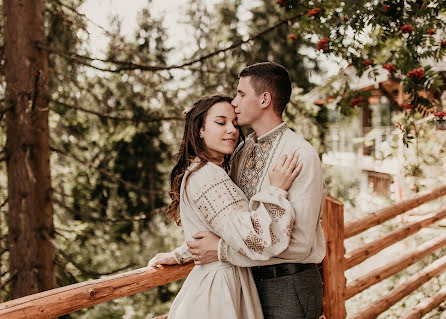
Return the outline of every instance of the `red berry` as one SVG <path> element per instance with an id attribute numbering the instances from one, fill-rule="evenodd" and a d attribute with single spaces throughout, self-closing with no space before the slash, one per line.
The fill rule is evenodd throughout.
<path id="1" fill-rule="evenodd" d="M 404 25 L 400 27 L 400 28 L 403 34 L 404 33 L 410 33 L 414 31 L 414 29 L 412 25 L 408 24 L 406 25 Z"/>
<path id="2" fill-rule="evenodd" d="M 352 106 L 356 106 L 361 104 L 362 102 L 363 104 L 363 99 L 365 99 L 361 96 L 357 97 L 359 98 L 354 98 L 350 100 L 350 105 Z"/>
<path id="3" fill-rule="evenodd" d="M 414 107 L 412 104 L 408 103 L 404 103 L 400 105 L 401 108 L 406 109 L 413 109 Z"/>
<path id="4" fill-rule="evenodd" d="M 318 51 L 319 50 L 326 51 L 328 50 L 328 44 L 330 40 L 328 38 L 324 38 L 322 39 L 318 42 L 316 47 Z"/>
<path id="5" fill-rule="evenodd" d="M 436 33 L 435 29 L 428 29 L 427 32 L 429 35 L 432 35 Z"/>
<path id="6" fill-rule="evenodd" d="M 298 37 L 297 36 L 296 34 L 289 34 L 288 33 L 287 38 L 291 40 L 296 41 Z"/>
<path id="7" fill-rule="evenodd" d="M 368 60 L 366 60 L 362 62 L 363 65 L 368 66 L 372 65 L 374 64 L 374 60 L 372 59 Z"/>
<path id="8" fill-rule="evenodd" d="M 384 67 L 382 68 L 384 68 L 390 73 L 394 72 L 396 70 L 396 66 L 392 64 L 386 64 L 382 66 Z"/>
<path id="9" fill-rule="evenodd" d="M 407 76 L 415 79 L 420 80 L 424 78 L 424 72 L 425 72 L 424 68 L 420 68 L 416 69 L 412 69 L 414 70 L 408 72 L 407 75 Z"/>
<path id="10" fill-rule="evenodd" d="M 311 17 L 318 15 L 321 13 L 321 9 L 316 7 L 314 8 L 313 8 L 307 11 L 307 15 Z"/>
<path id="11" fill-rule="evenodd" d="M 446 113 L 445 111 L 441 111 L 433 114 L 435 117 L 439 117 L 441 119 L 444 117 L 446 117 Z"/>

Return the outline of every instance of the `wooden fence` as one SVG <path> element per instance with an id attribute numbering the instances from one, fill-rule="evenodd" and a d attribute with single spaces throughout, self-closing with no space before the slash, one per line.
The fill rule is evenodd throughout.
<path id="1" fill-rule="evenodd" d="M 398 203 L 372 213 L 357 221 L 344 225 L 343 204 L 336 199 L 328 196 L 325 201 L 322 220 L 327 243 L 327 255 L 323 262 L 324 292 L 324 314 L 327 319 L 346 318 L 345 301 L 364 290 L 386 278 L 393 275 L 438 249 L 446 245 L 446 235 L 436 238 L 421 245 L 414 251 L 347 284 L 344 275 L 345 271 L 358 264 L 385 248 L 446 217 L 446 208 L 419 221 L 408 224 L 383 237 L 345 254 L 344 240 L 425 203 L 446 195 L 446 185 L 432 191 Z M 117 275 L 67 286 L 20 298 L 0 304 L 0 319 L 25 319 L 52 318 L 77 311 L 101 303 L 147 290 L 186 277 L 193 268 L 193 263 L 182 266 L 168 266 L 160 268 L 143 268 Z M 360 312 L 351 316 L 351 318 L 374 318 L 429 280 L 446 270 L 446 255 L 434 262 L 383 297 L 373 302 Z M 420 318 L 446 299 L 446 289 L 442 288 L 437 294 L 421 303 L 415 308 L 404 314 L 403 318 L 410 319 Z"/>
<path id="2" fill-rule="evenodd" d="M 327 242 L 327 255 L 323 263 L 324 291 L 324 315 L 330 319 L 342 319 L 346 318 L 345 301 L 375 284 L 397 273 L 446 245 L 446 234 L 424 243 L 413 251 L 346 284 L 345 271 L 361 263 L 382 250 L 446 217 L 446 209 L 441 209 L 437 212 L 428 215 L 418 221 L 410 223 L 399 228 L 382 237 L 346 253 L 344 247 L 344 240 L 354 236 L 423 204 L 446 195 L 446 185 L 431 191 L 397 203 L 377 211 L 368 214 L 362 218 L 344 225 L 343 216 L 343 204 L 334 198 L 328 197 L 325 202 L 323 216 L 323 226 Z M 375 318 L 432 278 L 446 270 L 446 256 L 443 256 L 395 288 L 386 295 L 372 302 L 357 313 L 349 315 L 349 319 L 362 319 Z M 420 318 L 445 300 L 446 290 L 442 289 L 431 298 L 423 302 L 414 309 L 402 315 L 401 318 Z"/>

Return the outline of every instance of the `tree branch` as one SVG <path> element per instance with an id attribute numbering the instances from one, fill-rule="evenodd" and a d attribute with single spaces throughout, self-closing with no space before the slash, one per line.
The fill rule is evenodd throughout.
<path id="1" fill-rule="evenodd" d="M 107 35 L 111 37 L 117 36 L 111 32 L 107 30 L 103 27 L 98 24 L 89 18 L 84 14 L 83 13 L 79 13 L 76 9 L 66 4 L 65 5 L 62 1 L 56 0 L 52 0 L 57 3 L 61 6 L 67 9 L 82 18 L 86 20 L 101 30 Z"/>
<path id="2" fill-rule="evenodd" d="M 0 206 L 0 209 L 4 207 L 8 201 L 9 198 L 7 197 L 4 201 Z"/>
<path id="3" fill-rule="evenodd" d="M 98 277 L 107 275 L 111 275 L 127 269 L 136 266 L 135 262 L 128 265 L 108 272 L 97 272 L 89 270 L 87 270 L 80 265 L 79 263 L 75 262 L 73 257 L 67 254 L 61 250 L 55 242 L 54 239 L 50 238 L 47 237 L 47 240 L 51 243 L 58 253 L 64 257 L 64 259 L 71 263 L 76 268 L 81 272 L 86 275 L 94 277 Z"/>
<path id="4" fill-rule="evenodd" d="M 119 116 L 115 116 L 102 113 L 86 109 L 78 106 L 72 105 L 59 101 L 51 99 L 49 100 L 52 102 L 58 104 L 65 107 L 81 111 L 87 113 L 95 115 L 99 117 L 104 118 L 121 121 L 126 121 L 139 123 L 143 122 L 144 123 L 151 123 L 161 121 L 184 121 L 184 118 L 178 117 L 153 118 L 135 118 Z"/>
<path id="5" fill-rule="evenodd" d="M 124 216 L 119 218 L 103 217 L 95 217 L 80 211 L 74 209 L 67 206 L 61 201 L 53 197 L 54 204 L 55 203 L 70 212 L 72 215 L 83 218 L 86 220 L 98 222 L 116 223 L 117 222 L 134 222 L 143 221 L 149 219 L 151 215 L 144 214 L 137 216 L 132 217 L 128 216 Z M 163 207 L 152 210 L 151 213 L 155 214 L 164 209 L 166 207 Z"/>
<path id="6" fill-rule="evenodd" d="M 299 13 L 295 15 L 280 21 L 276 24 L 252 36 L 245 40 L 238 41 L 224 48 L 217 50 L 193 60 L 191 60 L 182 64 L 168 66 L 164 65 L 155 65 L 139 64 L 127 61 L 121 61 L 109 59 L 103 59 L 81 55 L 71 52 L 64 51 L 49 47 L 44 44 L 38 44 L 39 48 L 45 49 L 50 53 L 56 54 L 71 60 L 75 62 L 101 71 L 117 73 L 124 71 L 138 70 L 145 71 L 161 71 L 166 70 L 181 69 L 203 61 L 224 52 L 237 48 L 244 44 L 261 37 L 283 25 L 296 19 L 303 15 L 303 13 Z M 88 62 L 100 61 L 99 62 L 115 64 L 115 68 L 103 68 L 92 65 Z"/>
<path id="7" fill-rule="evenodd" d="M 72 154 L 70 154 L 62 150 L 55 148 L 51 146 L 50 149 L 52 151 L 71 158 L 84 165 L 94 169 L 101 173 L 102 174 L 110 178 L 118 181 L 129 188 L 149 194 L 164 194 L 163 192 L 153 191 L 148 190 L 140 187 L 123 179 L 104 169 L 96 167 L 92 164 L 86 161 L 79 158 Z"/>

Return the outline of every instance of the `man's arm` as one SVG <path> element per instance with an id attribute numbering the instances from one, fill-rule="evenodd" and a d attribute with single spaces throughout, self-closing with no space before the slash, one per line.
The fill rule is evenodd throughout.
<path id="1" fill-rule="evenodd" d="M 305 171 L 302 171 L 289 191 L 289 198 L 296 215 L 292 252 L 293 252 L 291 261 L 296 262 L 304 261 L 310 253 L 313 246 L 317 225 L 320 221 L 321 206 L 325 193 L 325 186 L 322 175 L 319 159 L 314 152 L 310 152 L 301 158 L 304 163 L 304 167 L 310 168 Z M 267 263 L 258 260 L 254 260 L 240 253 L 228 243 L 209 232 L 200 232 L 199 237 L 203 239 L 192 242 L 188 242 L 194 260 L 199 263 L 205 263 L 217 260 L 226 261 L 238 266 L 244 267 L 259 266 Z"/>
<path id="2" fill-rule="evenodd" d="M 193 204 L 210 225 L 215 234 L 222 238 L 241 254 L 248 256 L 253 259 L 265 260 L 282 252 L 288 245 L 290 238 L 290 233 L 284 230 L 291 228 L 294 222 L 294 213 L 291 205 L 286 198 L 287 192 L 281 188 L 270 186 L 260 193 L 255 195 L 249 203 L 242 191 L 237 187 L 223 170 L 216 170 L 210 166 L 206 170 L 200 171 L 196 174 L 192 175 L 188 183 L 188 189 L 187 196 L 192 200 Z M 288 186 L 283 188 L 288 189 L 301 169 L 300 163 L 295 170 L 298 156 L 284 157 L 283 163 L 274 166 L 280 168 L 274 172 L 274 179 L 278 176 L 286 176 Z"/>

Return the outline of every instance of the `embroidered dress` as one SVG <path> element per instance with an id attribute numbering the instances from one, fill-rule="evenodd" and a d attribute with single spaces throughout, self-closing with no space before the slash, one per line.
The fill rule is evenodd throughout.
<path id="1" fill-rule="evenodd" d="M 270 186 L 268 171 L 272 164 L 276 163 L 282 155 L 289 154 L 296 149 L 299 154 L 299 160 L 304 166 L 288 191 L 288 199 L 293 208 L 295 224 L 285 228 L 282 231 L 291 236 L 288 247 L 275 257 L 264 260 L 248 257 L 238 251 L 237 247 L 223 237 L 219 243 L 219 260 L 243 267 L 247 267 L 285 263 L 320 263 L 325 255 L 325 241 L 321 224 L 321 213 L 326 191 L 319 157 L 311 145 L 300 136 L 289 129 L 283 122 L 272 130 L 259 137 L 254 133 L 248 136 L 243 147 L 232 160 L 230 174 L 233 180 L 242 190 L 249 199 L 254 198 Z"/>
<path id="2" fill-rule="evenodd" d="M 294 222 L 292 208 L 286 198 L 287 192 L 279 188 L 270 186 L 249 201 L 243 193 L 233 182 L 222 168 L 212 163 L 209 163 L 190 175 L 185 186 L 185 176 L 180 190 L 180 215 L 186 241 L 193 240 L 192 236 L 197 232 L 209 230 L 222 238 L 240 254 L 249 258 L 265 260 L 281 252 L 288 246 L 290 234 L 282 230 L 291 228 Z M 237 267 L 225 262 L 218 261 L 204 265 L 196 265 L 187 278 L 172 305 L 168 315 L 169 319 L 186 318 L 220 318 L 228 319 L 263 318 L 257 290 L 250 269 Z M 172 252 L 179 263 L 185 263 L 192 260 L 187 245 L 183 245 Z M 219 256 L 221 260 L 226 256 Z"/>

